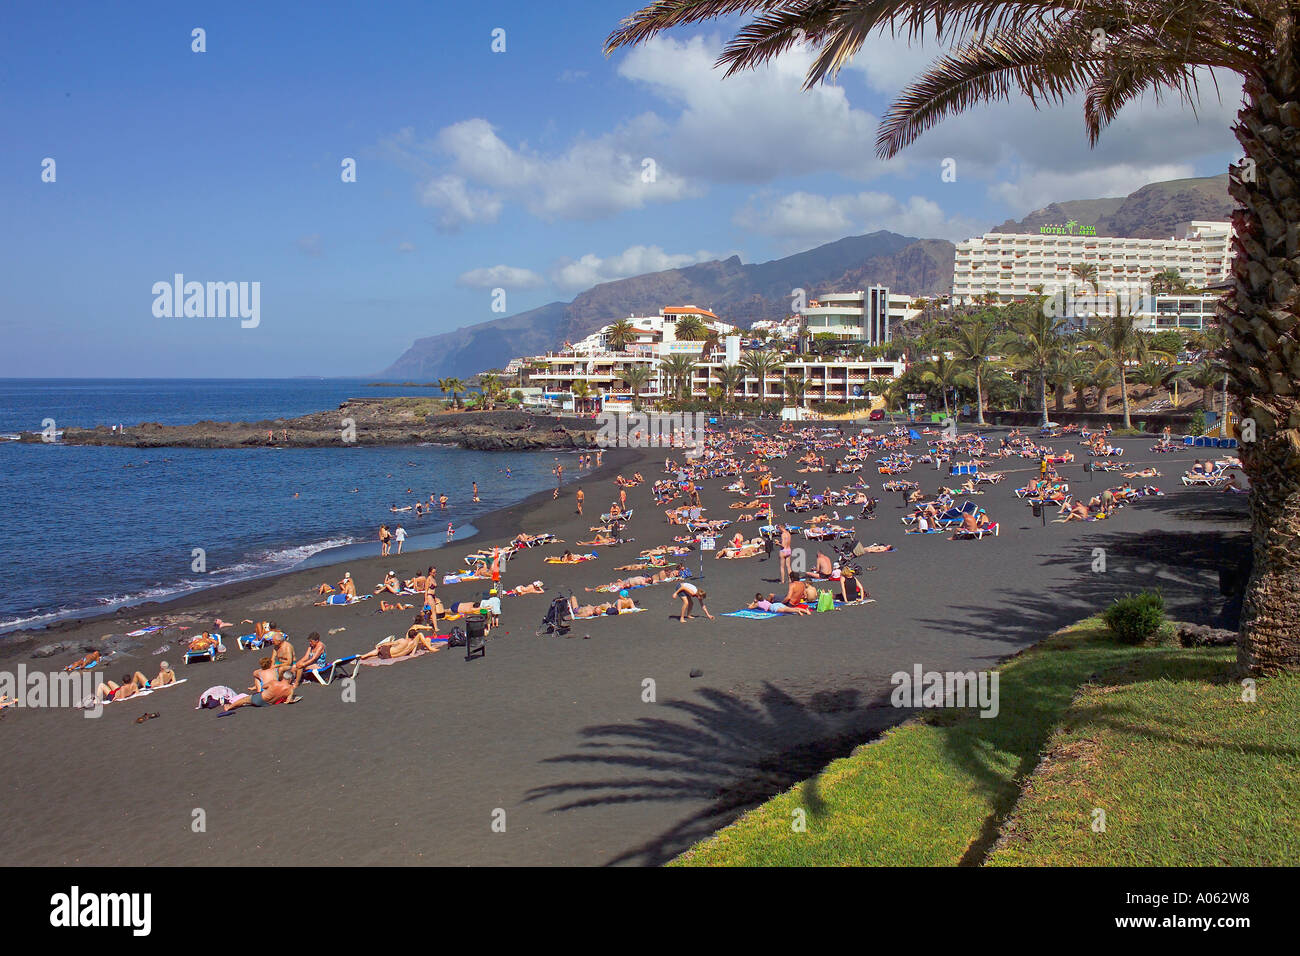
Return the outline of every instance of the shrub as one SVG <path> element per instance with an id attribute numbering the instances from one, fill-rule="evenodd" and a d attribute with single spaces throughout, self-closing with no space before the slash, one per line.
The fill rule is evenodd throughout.
<path id="1" fill-rule="evenodd" d="M 1116 600 L 1102 615 L 1106 626 L 1120 642 L 1133 645 L 1141 644 L 1156 634 L 1164 622 L 1165 603 L 1160 591 L 1145 591 L 1136 595 L 1128 594 Z"/>
<path id="2" fill-rule="evenodd" d="M 1198 409 L 1193 412 L 1189 425 L 1191 435 L 1199 436 L 1204 434 L 1206 429 L 1206 417 L 1203 409 Z"/>

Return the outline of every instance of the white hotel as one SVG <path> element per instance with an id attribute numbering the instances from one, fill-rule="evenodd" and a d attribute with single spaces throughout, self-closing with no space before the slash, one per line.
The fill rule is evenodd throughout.
<path id="1" fill-rule="evenodd" d="M 649 402 L 668 396 L 669 390 L 660 362 L 674 355 L 688 355 L 695 359 L 690 391 L 694 398 L 704 398 L 710 386 L 716 384 L 715 373 L 724 364 L 738 365 L 742 356 L 740 331 L 709 311 L 695 306 L 664 308 L 658 316 L 632 316 L 626 319 L 636 330 L 635 339 L 619 351 L 608 346 L 609 325 L 565 349 L 523 359 L 522 363 L 532 369 L 528 379 L 540 389 L 544 404 L 572 409 L 574 402 L 573 387 L 579 380 L 586 383 L 592 396 L 611 409 L 630 406 L 632 396 L 621 375 L 633 365 L 645 365 L 652 373 L 647 385 L 640 390 L 640 399 Z M 805 401 L 846 401 L 865 397 L 867 381 L 897 377 L 904 369 L 903 364 L 885 361 L 786 355 L 784 368 L 770 374 L 764 384 L 752 375 L 746 376 L 738 397 L 753 400 L 782 398 L 784 378 L 802 378 L 805 383 Z M 847 301 L 825 317 L 835 323 L 817 330 L 809 314 L 809 329 L 817 332 L 861 327 L 888 341 L 887 316 L 883 328 L 878 317 L 866 316 L 864 325 L 856 327 L 853 302 Z M 706 342 L 676 339 L 676 321 L 686 315 L 694 315 L 719 334 L 722 345 L 706 354 Z M 857 319 L 862 319 L 863 293 L 857 293 Z M 839 298 L 851 301 L 854 293 Z"/>
<path id="2" fill-rule="evenodd" d="M 1176 236 L 1168 239 L 1140 239 L 1077 234 L 1087 228 L 1071 222 L 1061 227 L 1041 227 L 1053 231 L 1039 234 L 991 233 L 956 244 L 952 302 L 969 305 L 985 294 L 995 294 L 1003 302 L 1027 298 L 1041 287 L 1048 293 L 1077 283 L 1070 267 L 1085 264 L 1097 267 L 1094 285 L 1102 291 L 1140 285 L 1159 272 L 1175 269 L 1190 286 L 1202 288 L 1226 281 L 1231 257 L 1231 224 L 1227 222 L 1191 221 L 1180 224 Z"/>

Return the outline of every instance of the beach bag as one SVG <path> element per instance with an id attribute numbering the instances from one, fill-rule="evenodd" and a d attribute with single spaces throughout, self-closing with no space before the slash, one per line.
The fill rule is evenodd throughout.
<path id="1" fill-rule="evenodd" d="M 448 638 L 448 645 L 451 647 L 459 647 L 466 646 L 467 640 L 465 632 L 458 626 L 452 629 Z"/>
<path id="2" fill-rule="evenodd" d="M 824 590 L 819 593 L 817 600 L 816 611 L 823 612 L 834 610 L 834 600 L 833 596 L 829 590 Z"/>

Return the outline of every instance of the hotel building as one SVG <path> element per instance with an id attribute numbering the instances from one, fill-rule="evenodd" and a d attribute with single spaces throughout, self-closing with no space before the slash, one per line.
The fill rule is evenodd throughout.
<path id="1" fill-rule="evenodd" d="M 1072 223 L 1064 227 L 1041 227 L 1052 231 L 1039 234 L 991 233 L 956 244 L 952 301 L 956 304 L 974 304 L 983 295 L 994 294 L 1004 303 L 1038 294 L 1039 287 L 1048 292 L 1078 283 L 1071 266 L 1089 265 L 1096 268 L 1093 284 L 1100 290 L 1141 285 L 1158 273 L 1173 269 L 1192 287 L 1203 288 L 1224 281 L 1229 275 L 1232 230 L 1229 222 L 1191 221 L 1179 225 L 1176 236 L 1168 239 L 1141 239 L 1075 234 L 1084 228 Z"/>

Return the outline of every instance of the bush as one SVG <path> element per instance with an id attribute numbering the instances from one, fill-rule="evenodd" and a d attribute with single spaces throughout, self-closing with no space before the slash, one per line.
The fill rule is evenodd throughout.
<path id="1" fill-rule="evenodd" d="M 1202 409 L 1198 409 L 1193 412 L 1189 425 L 1190 433 L 1195 436 L 1199 436 L 1204 434 L 1207 426 L 1205 413 Z"/>
<path id="2" fill-rule="evenodd" d="M 1102 615 L 1106 626 L 1119 641 L 1132 645 L 1140 644 L 1157 634 L 1164 621 L 1165 606 L 1162 594 L 1158 591 L 1145 591 L 1136 595 L 1128 594 L 1114 602 Z"/>

